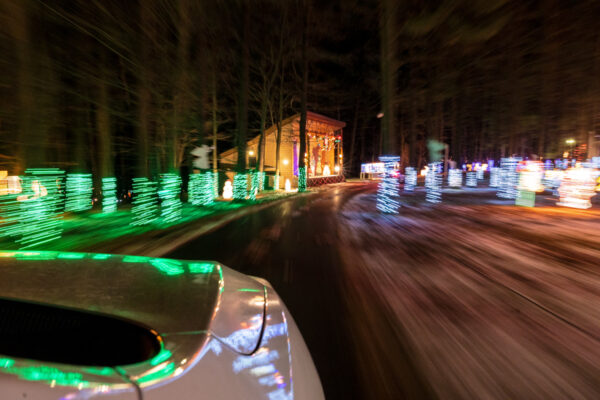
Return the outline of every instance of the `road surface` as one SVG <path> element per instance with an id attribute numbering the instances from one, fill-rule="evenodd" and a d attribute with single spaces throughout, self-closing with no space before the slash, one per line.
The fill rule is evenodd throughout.
<path id="1" fill-rule="evenodd" d="M 404 206 L 398 216 L 381 215 L 375 211 L 375 184 L 352 183 L 337 185 L 316 195 L 288 200 L 242 218 L 175 250 L 169 257 L 185 259 L 214 259 L 245 273 L 267 278 L 285 301 L 304 335 L 318 370 L 328 399 L 526 398 L 531 399 L 600 398 L 600 213 L 597 205 L 586 211 L 557 208 L 550 195 L 537 197 L 545 207 L 531 209 L 516 207 L 497 199 L 492 190 L 478 189 L 445 191 L 443 205 L 425 205 L 423 190 L 403 195 Z"/>

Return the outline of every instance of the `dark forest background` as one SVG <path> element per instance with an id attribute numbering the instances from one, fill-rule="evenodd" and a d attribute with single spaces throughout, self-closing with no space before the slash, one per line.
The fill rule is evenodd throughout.
<path id="1" fill-rule="evenodd" d="M 597 28 L 600 2 L 591 0 L 573 1 L 444 0 L 435 2 L 380 0 L 345 1 L 281 0 L 149 0 L 129 1 L 107 0 L 0 0 L 0 167 L 15 176 L 30 167 L 56 167 L 72 172 L 92 172 L 96 180 L 112 175 L 124 179 L 186 169 L 191 165 L 190 148 L 218 140 L 219 151 L 238 145 L 242 150 L 247 139 L 302 109 L 303 93 L 309 110 L 348 122 L 344 134 L 345 170 L 356 175 L 361 162 L 371 161 L 384 152 L 402 155 L 403 163 L 419 167 L 427 162 L 427 139 L 449 143 L 450 157 L 459 162 L 496 158 L 514 153 L 554 158 L 565 151 L 565 138 L 575 138 L 579 144 L 600 128 L 600 32 Z"/>

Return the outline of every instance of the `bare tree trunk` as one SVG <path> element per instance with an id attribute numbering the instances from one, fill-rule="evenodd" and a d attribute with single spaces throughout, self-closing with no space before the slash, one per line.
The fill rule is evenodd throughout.
<path id="1" fill-rule="evenodd" d="M 217 161 L 218 157 L 217 142 L 218 127 L 217 126 L 217 111 L 218 107 L 217 100 L 217 92 L 216 75 L 215 66 L 213 66 L 212 77 L 212 88 L 211 92 L 212 96 L 212 129 L 213 151 L 213 171 L 216 173 L 218 169 L 218 165 Z"/>
<path id="2" fill-rule="evenodd" d="M 99 82 L 98 93 L 98 104 L 96 110 L 96 124 L 98 136 L 99 170 L 99 178 L 112 177 L 113 173 L 112 143 L 110 123 L 109 104 L 109 97 L 106 82 L 103 75 Z"/>
<path id="3" fill-rule="evenodd" d="M 395 142 L 396 126 L 394 102 L 396 91 L 396 66 L 396 47 L 395 40 L 396 36 L 395 27 L 395 11 L 397 7 L 395 0 L 381 0 L 380 5 L 380 28 L 381 50 L 381 78 L 382 82 L 381 91 L 381 98 L 383 115 L 381 129 L 381 154 L 388 154 L 396 150 Z"/>
<path id="4" fill-rule="evenodd" d="M 308 83 L 308 66 L 307 43 L 307 35 L 309 16 L 310 5 L 305 1 L 304 20 L 302 38 L 302 80 L 301 105 L 299 135 L 299 170 L 304 172 L 304 176 L 299 172 L 298 189 L 300 191 L 306 191 L 306 179 L 307 173 L 306 168 L 305 155 L 307 151 L 307 134 L 306 130 L 307 120 L 307 105 Z"/>
<path id="5" fill-rule="evenodd" d="M 355 103 L 354 111 L 354 115 L 351 134 L 349 161 L 350 163 L 349 167 L 351 173 L 354 171 L 353 166 L 354 166 L 355 156 L 354 154 L 356 138 L 358 119 L 359 100 L 357 96 Z"/>
<path id="6" fill-rule="evenodd" d="M 249 84 L 249 60 L 250 56 L 249 51 L 249 27 L 250 23 L 247 2 L 243 0 L 242 5 L 241 41 L 239 73 L 240 81 L 238 104 L 238 117 L 236 133 L 236 143 L 238 156 L 236 170 L 241 173 L 245 172 L 247 167 L 246 162 L 246 155 L 248 123 L 248 106 Z"/>

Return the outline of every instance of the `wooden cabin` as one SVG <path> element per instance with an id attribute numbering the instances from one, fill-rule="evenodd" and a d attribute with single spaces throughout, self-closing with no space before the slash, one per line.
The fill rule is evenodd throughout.
<path id="1" fill-rule="evenodd" d="M 340 182 L 344 180 L 343 161 L 343 129 L 346 125 L 345 123 L 313 112 L 307 112 L 307 145 L 306 160 L 308 176 L 307 180 L 308 186 L 315 186 L 328 183 Z M 292 187 L 297 187 L 299 154 L 299 128 L 300 114 L 296 114 L 282 121 L 282 133 L 280 149 L 280 188 L 283 188 L 288 178 Z M 269 178 L 269 185 L 273 187 L 275 183 L 276 159 L 276 145 L 277 127 L 274 125 L 266 129 L 263 151 L 264 156 L 263 169 Z M 257 168 L 259 164 L 258 155 L 259 134 L 247 142 L 246 162 L 249 169 Z M 228 174 L 233 176 L 233 170 L 237 162 L 238 152 L 236 147 L 219 154 L 220 168 L 230 170 Z"/>

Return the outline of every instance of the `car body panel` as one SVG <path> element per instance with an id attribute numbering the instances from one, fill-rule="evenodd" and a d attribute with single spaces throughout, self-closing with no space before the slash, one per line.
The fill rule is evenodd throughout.
<path id="1" fill-rule="evenodd" d="M 214 262 L 206 261 L 186 261 L 92 254 L 88 253 L 34 252 L 0 252 L 0 296 L 97 312 L 138 323 L 155 330 L 161 340 L 161 351 L 151 359 L 135 364 L 102 369 L 16 359 L 3 367 L 0 354 L 0 386 L 9 385 L 16 396 L 24 385 L 30 399 L 82 399 L 102 397 L 127 400 L 138 397 L 137 391 L 143 391 L 144 399 L 197 398 L 227 399 L 234 398 L 298 399 L 320 399 L 324 397 L 317 373 L 307 348 L 291 316 L 268 282 L 246 276 Z M 16 367 L 27 365 L 54 373 L 38 375 L 34 382 Z"/>

